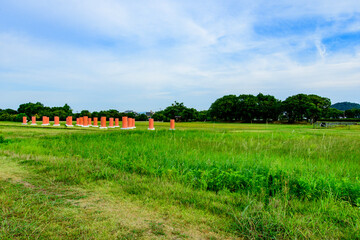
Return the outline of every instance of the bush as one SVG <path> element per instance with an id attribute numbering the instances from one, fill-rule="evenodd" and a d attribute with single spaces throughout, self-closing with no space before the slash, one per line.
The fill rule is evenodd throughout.
<path id="1" fill-rule="evenodd" d="M 135 117 L 136 121 L 147 121 L 148 119 L 147 115 L 145 114 L 141 114 Z"/>
<path id="2" fill-rule="evenodd" d="M 23 117 L 27 117 L 28 120 L 28 116 L 24 113 L 19 113 L 21 114 L 17 114 L 13 121 L 18 122 L 22 122 L 23 121 Z"/>
<path id="3" fill-rule="evenodd" d="M 2 112 L 0 116 L 0 121 L 13 121 L 16 116 L 17 115 L 10 114 L 6 112 Z"/>

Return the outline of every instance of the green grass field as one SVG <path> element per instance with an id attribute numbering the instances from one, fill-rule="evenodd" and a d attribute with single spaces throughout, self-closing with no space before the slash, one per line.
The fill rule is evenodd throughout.
<path id="1" fill-rule="evenodd" d="M 0 122 L 0 239 L 243 239 L 360 239 L 360 126 L 342 127 L 327 129 L 314 129 L 309 125 L 176 123 L 176 131 L 169 131 L 169 123 L 155 123 L 156 131 L 147 131 L 147 122 L 137 122 L 137 129 L 123 131 L 117 128 L 104 130 L 92 128 L 37 127 L 23 126 L 19 123 Z"/>

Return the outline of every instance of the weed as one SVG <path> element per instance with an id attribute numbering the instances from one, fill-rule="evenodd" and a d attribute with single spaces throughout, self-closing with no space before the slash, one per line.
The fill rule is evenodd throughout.
<path id="1" fill-rule="evenodd" d="M 164 227 L 163 223 L 151 221 L 149 221 L 149 225 L 150 229 L 151 230 L 153 234 L 158 235 L 165 235 Z"/>

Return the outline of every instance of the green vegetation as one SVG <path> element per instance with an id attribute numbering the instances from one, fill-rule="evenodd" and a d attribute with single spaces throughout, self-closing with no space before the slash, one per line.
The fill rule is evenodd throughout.
<path id="1" fill-rule="evenodd" d="M 207 111 L 197 111 L 196 109 L 187 107 L 182 103 L 176 102 L 172 104 L 172 105 L 161 111 L 156 112 L 152 117 L 156 121 L 165 121 L 169 122 L 171 118 L 172 119 L 178 119 L 185 122 L 190 121 L 203 121 L 210 120 L 210 118 Z"/>
<path id="2" fill-rule="evenodd" d="M 343 111 L 354 109 L 360 109 L 360 104 L 356 103 L 346 102 L 338 102 L 340 103 L 336 103 L 332 105 L 331 104 L 331 108 L 333 108 Z"/>
<path id="3" fill-rule="evenodd" d="M 360 197 L 360 126 L 351 126 L 328 129 L 314 129 L 309 125 L 183 123 L 177 123 L 175 131 L 168 131 L 168 123 L 156 123 L 156 131 L 147 131 L 147 122 L 137 123 L 137 129 L 131 131 L 72 128 L 33 127 L 12 123 L 0 123 L 0 220 L 0 239 L 57 238 L 105 239 L 110 238 L 128 239 L 141 238 L 185 239 L 282 238 L 311 238 L 320 239 L 329 238 L 360 239 Z"/>
<path id="4" fill-rule="evenodd" d="M 280 100 L 277 100 L 274 96 L 268 95 L 264 95 L 260 93 L 256 96 L 243 94 L 238 96 L 234 95 L 227 95 L 220 98 L 215 101 L 211 106 L 209 110 L 210 114 L 213 119 L 229 121 L 237 121 L 241 120 L 242 121 L 249 122 L 255 120 L 255 119 L 264 121 L 277 121 L 279 118 L 279 116 L 282 112 L 282 108 Z"/>
<path id="5" fill-rule="evenodd" d="M 351 109 L 349 110 L 345 110 L 345 115 L 349 118 L 351 118 L 360 119 L 360 109 Z"/>
<path id="6" fill-rule="evenodd" d="M 168 122 L 172 119 L 183 122 L 205 121 L 252 122 L 260 122 L 264 123 L 281 121 L 290 123 L 308 121 L 306 122 L 313 123 L 319 120 L 337 120 L 345 118 L 349 120 L 360 120 L 360 109 L 356 109 L 358 105 L 350 103 L 339 103 L 332 106 L 343 108 L 353 107 L 353 109 L 347 109 L 343 111 L 330 107 L 331 103 L 328 98 L 312 94 L 300 94 L 289 96 L 286 100 L 281 101 L 270 95 L 259 94 L 255 96 L 250 94 L 232 95 L 227 95 L 220 98 L 210 105 L 209 110 L 198 111 L 194 108 L 186 107 L 183 103 L 175 102 L 161 111 L 138 114 L 132 111 L 120 112 L 114 109 L 90 112 L 89 110 L 83 110 L 79 113 L 74 113 L 70 106 L 66 104 L 62 107 L 48 107 L 39 102 L 21 104 L 17 110 L 8 109 L 0 110 L 0 121 L 10 121 L 21 122 L 24 116 L 28 117 L 35 116 L 39 121 L 44 115 L 53 120 L 56 115 L 63 121 L 70 115 L 75 119 L 82 116 L 94 117 L 119 118 L 126 116 L 134 118 L 138 121 L 147 121 L 150 116 L 156 121 L 163 121 Z"/>

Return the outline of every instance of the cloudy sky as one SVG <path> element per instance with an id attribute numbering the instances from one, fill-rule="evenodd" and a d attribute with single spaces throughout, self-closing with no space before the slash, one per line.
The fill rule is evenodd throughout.
<path id="1" fill-rule="evenodd" d="M 76 111 L 84 109 L 92 110 L 109 109 L 145 111 L 163 109 L 175 100 L 200 110 L 207 109 L 213 101 L 226 94 L 271 94 L 282 100 L 291 95 L 299 93 L 316 94 L 330 98 L 333 103 L 340 101 L 360 102 L 360 4 L 358 0 L 304 0 L 300 1 L 212 0 L 138 0 L 132 1 L 110 0 L 17 0 L 0 0 L 0 108 L 17 108 L 20 103 L 39 101 L 49 106 L 61 106 L 66 102 Z"/>

